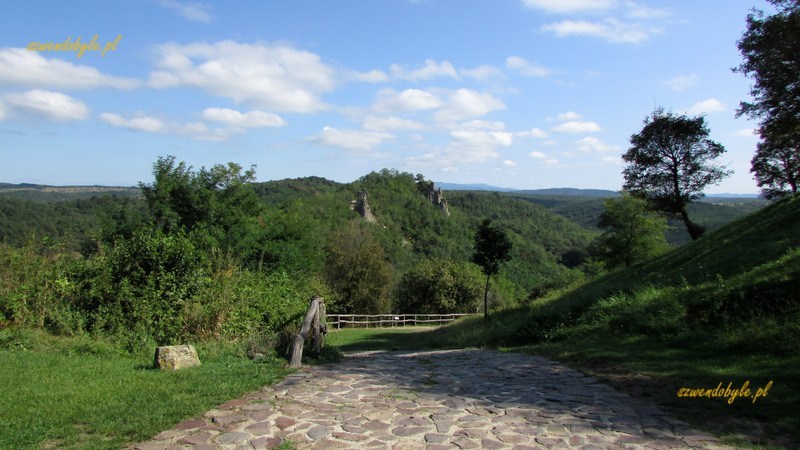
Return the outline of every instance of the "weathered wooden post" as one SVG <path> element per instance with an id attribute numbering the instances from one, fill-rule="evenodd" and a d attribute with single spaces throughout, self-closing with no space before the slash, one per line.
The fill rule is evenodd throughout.
<path id="1" fill-rule="evenodd" d="M 321 297 L 315 296 L 312 298 L 299 333 L 295 337 L 291 354 L 290 363 L 290 367 L 296 368 L 301 366 L 302 354 L 304 342 L 313 328 L 314 347 L 316 352 L 321 351 L 325 333 L 327 332 L 324 313 L 325 311 L 324 302 Z"/>

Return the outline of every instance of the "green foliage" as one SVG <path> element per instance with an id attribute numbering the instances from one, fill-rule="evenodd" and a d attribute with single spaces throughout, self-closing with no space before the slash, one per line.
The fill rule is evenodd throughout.
<path id="1" fill-rule="evenodd" d="M 216 165 L 209 169 L 202 168 L 196 172 L 182 162 L 176 164 L 175 157 L 158 158 L 153 170 L 155 180 L 152 184 L 140 183 L 143 194 L 157 225 L 168 234 L 182 230 L 192 234 L 195 241 L 203 248 L 209 250 L 215 248 L 234 252 L 250 263 L 256 259 L 257 222 L 256 218 L 263 208 L 250 183 L 255 177 L 254 168 L 244 171 L 238 164 Z"/>
<path id="2" fill-rule="evenodd" d="M 383 249 L 373 234 L 370 224 L 361 225 L 352 221 L 347 228 L 334 234 L 326 246 L 326 261 L 325 278 L 334 295 L 334 305 L 329 312 L 364 314 L 374 314 L 387 313 L 391 310 L 389 294 L 392 280 L 392 269 L 384 254 Z"/>
<path id="3" fill-rule="evenodd" d="M 595 241 L 595 249 L 594 253 L 610 267 L 621 265 L 629 266 L 636 262 L 642 261 L 665 251 L 668 247 L 663 234 L 667 226 L 665 219 L 647 210 L 647 203 L 643 200 L 625 194 L 619 198 L 610 198 L 605 201 L 605 210 L 601 215 L 598 222 L 598 227 L 606 231 Z"/>
<path id="4" fill-rule="evenodd" d="M 32 238 L 22 247 L 17 249 L 5 244 L 0 244 L 0 328 L 4 323 L 46 329 L 53 332 L 70 334 L 79 331 L 83 326 L 81 318 L 70 310 L 69 306 L 60 301 L 62 295 L 70 290 L 70 282 L 66 276 L 74 260 L 48 239 L 39 242 Z"/>
<path id="5" fill-rule="evenodd" d="M 631 148 L 622 156 L 627 165 L 623 172 L 625 179 L 624 189 L 651 202 L 655 208 L 669 214 L 679 214 L 693 240 L 702 235 L 703 230 L 689 220 L 685 207 L 692 201 L 701 198 L 706 187 L 717 183 L 731 173 L 712 162 L 725 152 L 724 146 L 708 138 L 710 132 L 703 116 L 691 117 L 667 113 L 662 109 L 657 109 L 645 119 L 642 130 L 631 137 Z"/>
<path id="6" fill-rule="evenodd" d="M 505 232 L 491 223 L 491 219 L 485 219 L 481 224 L 475 235 L 475 251 L 473 255 L 472 261 L 476 264 L 481 267 L 485 275 L 489 276 L 497 274 L 502 263 L 511 259 L 510 253 L 512 245 Z"/>
<path id="7" fill-rule="evenodd" d="M 480 266 L 483 272 L 486 276 L 486 283 L 484 293 L 484 318 L 488 318 L 488 298 L 490 277 L 498 273 L 502 263 L 511 259 L 510 252 L 512 248 L 512 244 L 505 232 L 497 227 L 491 224 L 491 219 L 486 218 L 481 224 L 475 235 L 475 250 L 471 261 Z"/>
<path id="8" fill-rule="evenodd" d="M 184 337 L 184 308 L 197 293 L 204 288 L 209 272 L 209 262 L 187 235 L 182 232 L 167 234 L 158 229 L 139 228 L 129 240 L 120 239 L 112 246 L 95 257 L 80 264 L 70 278 L 75 306 L 87 317 L 89 330 L 118 335 L 133 333 L 152 338 L 159 344 L 173 343 Z"/>
<path id="9" fill-rule="evenodd" d="M 763 11 L 756 10 L 747 16 L 747 29 L 738 43 L 738 47 L 745 61 L 734 70 L 754 79 L 750 92 L 753 102 L 741 102 L 737 115 L 745 115 L 760 120 L 758 131 L 762 139 L 752 160 L 752 171 L 764 196 L 771 199 L 781 198 L 789 193 L 796 193 L 800 178 L 800 110 L 800 88 L 797 81 L 800 70 L 800 4 L 795 0 L 770 0 L 778 8 L 774 15 L 765 15 Z"/>
<path id="10" fill-rule="evenodd" d="M 400 312 L 407 313 L 436 314 L 476 312 L 482 293 L 482 277 L 480 271 L 476 266 L 466 263 L 458 263 L 438 258 L 432 258 L 421 261 L 403 275 L 398 288 L 395 309 Z"/>

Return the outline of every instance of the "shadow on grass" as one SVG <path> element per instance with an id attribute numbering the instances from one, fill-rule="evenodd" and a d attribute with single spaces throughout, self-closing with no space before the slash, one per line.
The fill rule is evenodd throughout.
<path id="1" fill-rule="evenodd" d="M 796 430 L 800 429 L 800 359 L 796 356 L 777 357 L 767 354 L 732 355 L 727 352 L 715 350 L 702 341 L 689 342 L 648 338 L 622 338 L 614 340 L 550 343 L 518 347 L 514 351 L 546 356 L 560 361 L 640 398 L 665 406 L 671 413 L 699 427 L 730 438 L 732 442 L 740 444 L 744 441 L 757 445 L 773 445 L 789 448 L 800 448 Z M 732 389 L 742 388 L 746 382 L 751 392 L 751 398 L 739 397 L 729 403 L 730 398 L 700 398 L 678 397 L 678 391 L 683 388 L 715 389 L 721 384 L 723 390 L 730 384 Z M 773 383 L 766 396 L 753 401 L 756 390 L 767 386 L 771 380 Z"/>

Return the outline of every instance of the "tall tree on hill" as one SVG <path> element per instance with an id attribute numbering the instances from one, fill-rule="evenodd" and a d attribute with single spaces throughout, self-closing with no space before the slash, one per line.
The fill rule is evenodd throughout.
<path id="1" fill-rule="evenodd" d="M 655 209 L 671 214 L 679 215 L 692 239 L 698 239 L 702 234 L 704 228 L 690 221 L 686 208 L 689 203 L 704 196 L 703 190 L 708 186 L 717 183 L 731 173 L 722 166 L 714 164 L 713 160 L 725 152 L 725 147 L 709 138 L 709 131 L 703 116 L 691 117 L 666 112 L 659 108 L 644 120 L 644 125 L 641 131 L 630 138 L 632 146 L 623 156 L 623 160 L 628 164 L 623 173 L 625 180 L 623 189 L 638 197 L 647 199 Z"/>
<path id="2" fill-rule="evenodd" d="M 481 267 L 486 277 L 486 283 L 484 293 L 484 319 L 488 321 L 488 294 L 490 277 L 498 273 L 501 265 L 504 262 L 510 260 L 510 252 L 512 244 L 504 231 L 492 225 L 491 219 L 485 219 L 479 227 L 476 233 L 475 240 L 475 251 L 473 255 L 472 261 Z"/>
<path id="3" fill-rule="evenodd" d="M 760 120 L 758 131 L 762 139 L 751 162 L 754 175 L 764 197 L 770 199 L 779 198 L 789 193 L 796 193 L 800 177 L 800 81 L 800 4 L 800 0 L 768 0 L 779 9 L 775 14 L 768 16 L 758 9 L 747 16 L 747 29 L 737 45 L 745 61 L 734 70 L 752 78 L 754 83 L 750 91 L 753 102 L 741 102 L 737 117 L 743 115 Z"/>

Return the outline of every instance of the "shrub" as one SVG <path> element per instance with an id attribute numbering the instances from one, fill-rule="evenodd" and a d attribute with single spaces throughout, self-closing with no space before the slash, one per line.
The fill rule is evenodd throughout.
<path id="1" fill-rule="evenodd" d="M 438 314 L 472 312 L 476 311 L 480 303 L 483 293 L 483 277 L 479 268 L 473 264 L 465 263 L 460 263 L 438 258 L 432 258 L 421 261 L 404 274 L 398 287 L 396 308 L 399 312 L 408 313 L 423 313 Z"/>

